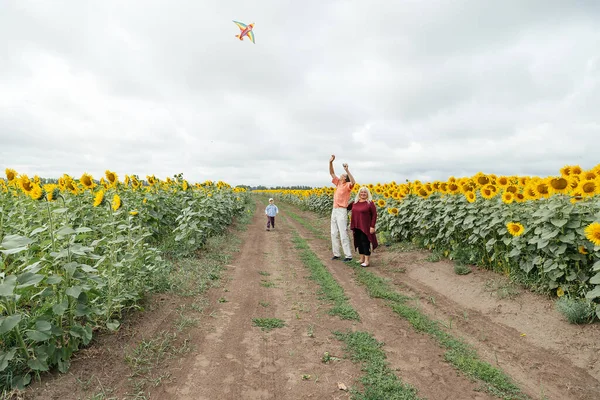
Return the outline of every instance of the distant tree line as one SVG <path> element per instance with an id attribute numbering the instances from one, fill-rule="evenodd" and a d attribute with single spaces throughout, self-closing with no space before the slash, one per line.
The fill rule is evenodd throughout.
<path id="1" fill-rule="evenodd" d="M 269 187 L 262 185 L 253 186 L 245 185 L 237 185 L 236 187 L 240 188 L 244 188 L 249 191 L 252 190 L 308 190 L 313 188 L 310 186 L 301 185 L 285 186 L 275 186 Z"/>

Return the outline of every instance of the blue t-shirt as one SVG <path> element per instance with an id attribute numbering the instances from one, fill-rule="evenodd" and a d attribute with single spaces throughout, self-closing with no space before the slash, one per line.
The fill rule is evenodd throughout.
<path id="1" fill-rule="evenodd" d="M 270 204 L 266 207 L 265 212 L 267 215 L 268 216 L 275 217 L 278 212 L 278 208 L 277 206 L 273 204 Z"/>

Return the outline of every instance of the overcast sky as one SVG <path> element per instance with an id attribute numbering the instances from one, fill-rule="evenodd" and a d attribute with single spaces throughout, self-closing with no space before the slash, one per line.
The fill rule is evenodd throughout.
<path id="1" fill-rule="evenodd" d="M 335 153 L 334 170 L 340 175 L 344 161 L 359 183 L 441 179 L 478 173 L 552 175 L 566 164 L 578 164 L 587 170 L 600 162 L 600 1 L 506 0 L 289 1 L 147 0 L 0 0 L 0 167 L 52 178 L 67 173 L 79 178 L 84 171 L 99 179 L 107 169 L 124 174 L 153 175 L 163 179 L 181 172 L 189 181 L 222 180 L 232 184 L 329 186 L 328 159 Z M 235 38 L 240 29 L 231 21 L 254 22 L 255 44 Z"/>

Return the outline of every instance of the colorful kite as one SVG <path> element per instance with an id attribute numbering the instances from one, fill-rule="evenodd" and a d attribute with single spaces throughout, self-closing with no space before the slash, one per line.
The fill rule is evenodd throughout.
<path id="1" fill-rule="evenodd" d="M 253 31 L 254 23 L 251 23 L 248 25 L 245 24 L 234 20 L 233 22 L 238 26 L 240 30 L 240 34 L 234 36 L 236 37 L 243 41 L 243 37 L 246 36 L 255 44 L 255 40 Z"/>

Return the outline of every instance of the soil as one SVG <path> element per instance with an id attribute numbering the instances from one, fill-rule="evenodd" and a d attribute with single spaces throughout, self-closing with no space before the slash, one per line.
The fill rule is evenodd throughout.
<path id="1" fill-rule="evenodd" d="M 167 295 L 152 296 L 146 303 L 144 310 L 130 313 L 117 333 L 98 335 L 91 346 L 76 355 L 68 372 L 47 374 L 15 397 L 26 399 L 292 399 L 350 399 L 350 387 L 360 388 L 361 367 L 344 357 L 344 345 L 333 336 L 334 331 L 368 331 L 382 343 L 391 369 L 405 382 L 416 387 L 420 397 L 430 399 L 496 399 L 444 360 L 444 350 L 429 336 L 417 332 L 379 299 L 370 298 L 363 287 L 356 283 L 353 269 L 339 260 L 332 261 L 328 217 L 320 217 L 287 204 L 280 204 L 275 230 L 266 231 L 263 205 L 259 201 L 252 221 L 246 230 L 230 232 L 241 239 L 240 247 L 224 270 L 220 280 L 202 299 Z M 400 292 L 420 299 L 420 309 L 434 319 L 446 322 L 449 332 L 473 345 L 482 359 L 502 369 L 533 399 L 596 400 L 600 398 L 600 324 L 571 325 L 557 312 L 551 299 L 526 291 L 493 272 L 476 268 L 469 275 L 456 275 L 450 261 L 428 262 L 429 252 L 381 246 L 372 254 L 370 271 L 390 280 Z M 343 288 L 352 306 L 361 316 L 361 322 L 344 320 L 328 314 L 329 303 L 320 298 L 318 284 L 307 278 L 309 273 L 292 241 L 296 233 L 300 235 Z M 132 349 L 148 338 L 165 338 L 165 331 L 173 335 L 170 356 L 161 358 L 155 368 L 140 378 L 131 365 Z M 179 330 L 174 328 L 183 310 L 191 310 L 194 304 L 205 305 L 194 316 L 199 323 Z M 253 318 L 280 318 L 286 325 L 266 332 L 253 324 Z M 319 236 L 290 217 L 286 211 L 292 211 L 319 230 Z M 336 358 L 328 363 L 321 361 L 325 351 Z"/>

